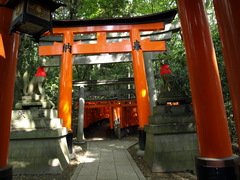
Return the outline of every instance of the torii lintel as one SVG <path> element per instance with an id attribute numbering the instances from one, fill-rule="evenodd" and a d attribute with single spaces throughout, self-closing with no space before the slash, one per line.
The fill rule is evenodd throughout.
<path id="1" fill-rule="evenodd" d="M 146 16 L 127 18 L 118 18 L 106 19 L 90 20 L 68 21 L 53 21 L 53 29 L 52 33 L 46 34 L 50 36 L 63 35 L 63 43 L 56 42 L 51 46 L 39 46 L 39 56 L 52 56 L 61 55 L 62 57 L 60 75 L 59 92 L 58 113 L 58 117 L 63 119 L 63 126 L 68 128 L 69 132 L 71 132 L 72 86 L 72 70 L 73 60 L 72 62 L 73 55 L 88 54 L 115 53 L 132 53 L 132 60 L 133 66 L 137 100 L 138 104 L 139 130 L 142 131 L 145 124 L 148 124 L 148 117 L 150 113 L 148 90 L 146 76 L 143 54 L 144 51 L 166 51 L 165 41 L 150 41 L 150 39 L 141 39 L 140 32 L 143 31 L 155 31 L 164 29 L 165 22 L 171 22 L 177 13 L 176 9 Z M 97 33 L 97 42 L 94 44 L 84 44 L 80 41 L 74 42 L 74 34 L 87 34 L 90 33 Z M 113 32 L 129 32 L 130 40 L 122 39 L 122 41 L 117 43 L 107 43 L 107 33 Z"/>

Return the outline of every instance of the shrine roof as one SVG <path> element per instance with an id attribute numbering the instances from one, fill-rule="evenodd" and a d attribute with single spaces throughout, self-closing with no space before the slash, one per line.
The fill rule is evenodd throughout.
<path id="1" fill-rule="evenodd" d="M 174 18 L 177 13 L 177 9 L 174 9 L 170 10 L 158 13 L 142 16 L 131 17 L 117 18 L 109 18 L 95 19 L 91 19 L 71 20 L 53 20 L 53 27 L 74 27 L 89 26 L 93 26 L 112 25 L 118 25 L 137 24 L 142 24 L 160 22 L 171 22 Z"/>

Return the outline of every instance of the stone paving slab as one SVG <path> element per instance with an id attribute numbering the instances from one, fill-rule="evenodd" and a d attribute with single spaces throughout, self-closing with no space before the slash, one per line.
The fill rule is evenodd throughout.
<path id="1" fill-rule="evenodd" d="M 126 139 L 128 138 L 120 140 L 116 139 L 112 140 L 92 141 L 87 142 L 87 151 L 83 157 L 81 157 L 81 162 L 75 171 L 70 180 L 78 180 L 82 179 L 91 180 L 144 180 L 146 179 L 127 150 L 131 146 L 138 142 L 134 139 Z"/>

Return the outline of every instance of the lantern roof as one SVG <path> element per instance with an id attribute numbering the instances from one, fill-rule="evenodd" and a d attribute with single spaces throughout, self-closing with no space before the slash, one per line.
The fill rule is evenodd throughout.
<path id="1" fill-rule="evenodd" d="M 61 3 L 57 3 L 51 0 L 37 0 L 36 2 L 43 4 L 49 7 L 51 12 L 53 12 L 58 8 L 61 6 L 66 6 L 66 5 Z M 3 5 L 9 8 L 14 9 L 16 5 L 21 1 L 18 0 L 9 0 Z"/>

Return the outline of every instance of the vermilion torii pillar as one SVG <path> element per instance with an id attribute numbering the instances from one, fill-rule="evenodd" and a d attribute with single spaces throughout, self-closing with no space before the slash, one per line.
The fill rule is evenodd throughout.
<path id="1" fill-rule="evenodd" d="M 240 148 L 240 50 L 239 52 L 240 46 L 240 23 L 239 14 L 240 0 L 232 0 L 228 1 L 222 0 L 214 0 L 214 6 L 216 14 L 218 25 L 220 36 L 222 43 L 223 52 L 227 75 L 230 92 L 232 103 L 234 118 L 237 133 L 238 143 L 238 148 Z M 236 175 L 237 175 L 239 180 L 240 174 L 240 160 L 238 159 L 235 164 Z"/>
<path id="2" fill-rule="evenodd" d="M 214 0 L 214 6 L 218 23 L 219 31 L 221 39 L 223 46 L 222 45 L 224 58 L 227 73 L 230 92 L 231 96 L 235 122 L 237 133 L 238 141 L 238 145 L 240 149 L 240 50 L 240 23 L 239 14 L 240 0 L 232 0 L 228 1 L 222 0 Z"/>
<path id="3" fill-rule="evenodd" d="M 196 158 L 197 171 L 199 180 L 212 179 L 224 179 L 233 180 L 235 177 L 233 161 L 236 157 L 233 157 L 225 110 L 219 75 L 216 59 L 206 14 L 203 0 L 178 0 L 178 4 L 185 48 L 186 48 L 186 55 L 190 81 L 195 117 L 197 128 L 198 140 L 200 156 Z"/>
<path id="4" fill-rule="evenodd" d="M 1 136 L 0 143 L 0 179 L 12 179 L 12 168 L 8 164 L 8 153 L 9 147 L 10 131 L 10 127 L 12 107 L 12 103 L 14 95 L 14 84 L 16 68 L 17 56 L 19 40 L 19 35 L 15 34 L 9 35 L 10 24 L 12 17 L 12 10 L 5 7 L 0 7 L 0 21 L 2 25 L 0 27 L 0 70 L 1 74 L 0 85 L 0 110 L 1 114 L 0 123 L 0 138 Z M 6 3 L 6 0 L 0 0 L 0 4 Z"/>
<path id="5" fill-rule="evenodd" d="M 166 51 L 165 42 L 161 41 L 151 41 L 148 39 L 141 40 L 140 35 L 140 31 L 155 31 L 164 29 L 164 21 L 171 22 L 176 13 L 176 10 L 172 10 L 150 16 L 137 19 L 125 18 L 127 19 L 108 19 L 96 20 L 74 21 L 57 21 L 53 22 L 53 30 L 50 36 L 59 35 L 63 35 L 63 43 L 57 43 L 55 42 L 53 46 L 39 46 L 39 56 L 51 56 L 62 55 L 60 79 L 60 88 L 58 112 L 60 118 L 63 118 L 63 125 L 71 131 L 71 112 L 72 106 L 71 104 L 72 100 L 71 96 L 72 90 L 72 55 L 89 54 L 114 53 L 132 53 L 134 74 L 136 89 L 137 102 L 138 106 L 139 126 L 140 132 L 143 132 L 144 125 L 148 124 L 148 117 L 150 114 L 150 109 L 148 91 L 145 68 L 143 58 L 143 51 Z M 116 43 L 107 43 L 105 34 L 111 32 L 130 32 L 130 40 L 122 40 L 122 42 Z M 97 33 L 97 44 L 82 44 L 81 41 L 73 42 L 74 34 L 89 33 Z"/>
<path id="6" fill-rule="evenodd" d="M 62 48 L 62 57 L 60 73 L 60 81 L 59 94 L 58 113 L 58 117 L 64 119 L 63 124 L 64 127 L 68 127 L 68 131 L 72 131 L 71 124 L 71 122 L 72 102 L 68 100 L 73 98 L 72 97 L 72 65 L 73 59 L 71 51 L 71 48 L 73 44 L 74 40 L 74 36 L 72 32 L 68 31 L 65 31 L 63 35 L 63 44 L 64 44 Z"/>

